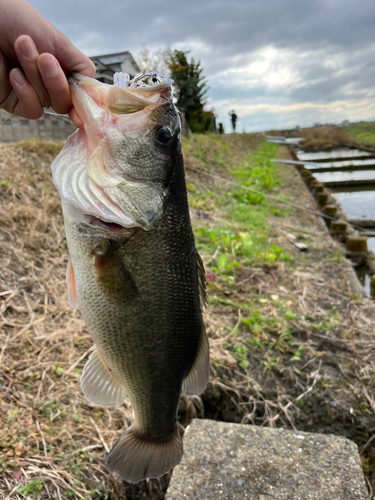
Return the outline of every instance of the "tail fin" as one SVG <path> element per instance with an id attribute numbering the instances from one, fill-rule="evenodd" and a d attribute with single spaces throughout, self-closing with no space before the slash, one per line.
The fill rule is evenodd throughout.
<path id="1" fill-rule="evenodd" d="M 181 433 L 179 427 L 168 439 L 161 441 L 152 441 L 138 434 L 130 426 L 119 438 L 106 457 L 105 464 L 110 471 L 115 472 L 124 480 L 130 483 L 136 483 L 147 478 L 152 478 L 161 476 L 177 465 L 181 460 L 183 452 Z"/>

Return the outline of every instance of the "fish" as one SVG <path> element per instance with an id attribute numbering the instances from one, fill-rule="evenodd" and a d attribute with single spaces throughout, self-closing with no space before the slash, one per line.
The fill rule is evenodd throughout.
<path id="1" fill-rule="evenodd" d="M 82 371 L 81 386 L 85 398 L 101 406 L 121 405 L 128 396 L 134 413 L 134 423 L 120 435 L 105 459 L 106 467 L 130 483 L 163 475 L 179 463 L 183 455 L 182 428 L 176 418 L 181 389 L 186 395 L 199 395 L 205 388 L 210 374 L 209 345 L 202 313 L 207 302 L 204 265 L 196 249 L 190 220 L 183 161 L 179 112 L 173 102 L 171 80 L 156 72 L 142 75 L 130 81 L 122 78 L 123 86 L 106 84 L 74 73 L 68 78 L 74 107 L 84 126 L 71 135 L 51 166 L 53 181 L 61 199 L 69 257 L 67 272 L 68 297 L 72 308 L 80 310 L 95 346 Z"/>

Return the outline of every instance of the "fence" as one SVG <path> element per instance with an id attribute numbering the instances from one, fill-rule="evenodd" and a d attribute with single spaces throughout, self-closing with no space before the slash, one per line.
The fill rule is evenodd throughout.
<path id="1" fill-rule="evenodd" d="M 63 141 L 76 130 L 75 126 L 64 118 L 59 118 L 46 114 L 37 120 L 29 120 L 18 117 L 8 113 L 0 108 L 0 142 L 13 142 L 35 138 L 53 141 Z"/>
<path id="2" fill-rule="evenodd" d="M 39 120 L 29 120 L 18 117 L 0 109 L 0 142 L 15 142 L 35 138 L 53 141 L 65 141 L 77 128 L 65 117 L 60 117 L 44 114 Z M 181 115 L 182 133 L 188 134 L 192 132 L 186 120 L 183 107 L 181 110 Z"/>

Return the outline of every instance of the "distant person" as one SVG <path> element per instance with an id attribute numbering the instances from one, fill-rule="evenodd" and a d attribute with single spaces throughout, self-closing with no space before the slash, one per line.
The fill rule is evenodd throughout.
<path id="1" fill-rule="evenodd" d="M 236 125 L 238 117 L 237 116 L 234 111 L 233 109 L 229 114 L 231 118 L 232 127 L 233 129 L 233 133 L 235 133 L 236 129 Z"/>
<path id="2" fill-rule="evenodd" d="M 66 74 L 70 72 L 77 72 L 89 77 L 95 77 L 95 67 L 91 60 L 79 51 L 69 40 L 30 5 L 25 0 L 0 0 L 0 107 L 9 112 L 28 119 L 37 119 L 43 115 L 43 108 L 51 107 L 59 114 L 69 113 L 72 120 L 78 127 L 83 125 L 73 109 L 69 87 Z"/>

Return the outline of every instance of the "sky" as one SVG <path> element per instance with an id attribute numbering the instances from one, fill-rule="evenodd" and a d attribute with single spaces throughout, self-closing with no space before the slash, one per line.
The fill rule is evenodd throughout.
<path id="1" fill-rule="evenodd" d="M 340 123 L 344 120 L 354 121 L 375 120 L 375 0 L 173 0 L 28 0 L 31 4 L 68 37 L 83 52 L 89 56 L 126 50 L 130 51 L 135 59 L 144 46 L 151 50 L 166 48 L 189 50 L 191 56 L 200 61 L 209 87 L 207 109 L 213 109 L 226 131 L 230 131 L 229 111 L 233 109 L 238 116 L 238 132 L 248 132 L 311 126 L 316 123 Z"/>

